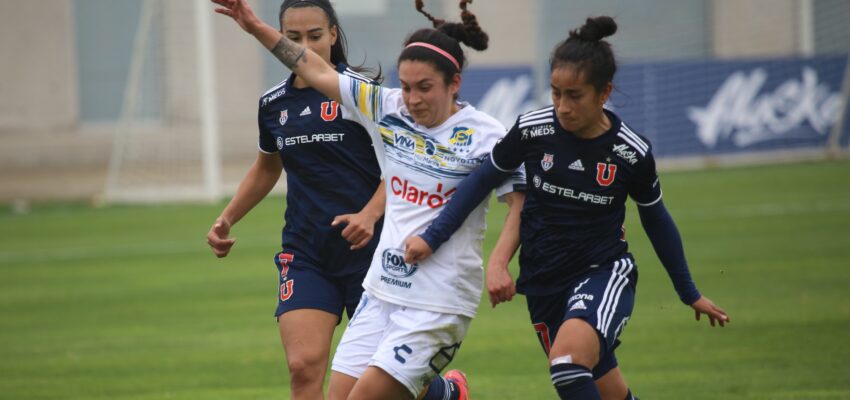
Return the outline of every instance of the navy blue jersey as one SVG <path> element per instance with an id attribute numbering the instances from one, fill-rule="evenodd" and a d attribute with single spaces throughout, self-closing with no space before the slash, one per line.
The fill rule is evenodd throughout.
<path id="1" fill-rule="evenodd" d="M 287 181 L 287 205 L 282 233 L 282 245 L 284 249 L 296 251 L 307 263 L 326 275 L 339 276 L 367 270 L 381 230 L 380 222 L 375 228 L 374 238 L 365 248 L 351 252 L 349 243 L 341 236 L 342 226 L 330 227 L 335 216 L 359 212 L 368 202 L 380 185 L 381 174 L 369 134 L 359 123 L 343 118 L 339 105 L 312 88 L 297 89 L 291 85 L 296 76 L 292 76 L 269 91 L 260 98 L 258 117 L 260 150 L 266 153 L 278 153 L 282 161 Z M 337 66 L 337 72 L 366 81 L 367 79 L 355 73 L 343 63 Z"/>
<path id="2" fill-rule="evenodd" d="M 522 246 L 519 260 L 522 267 L 517 282 L 518 292 L 531 295 L 548 295 L 565 289 L 571 280 L 598 266 L 623 257 L 628 248 L 624 233 L 625 201 L 629 195 L 640 205 L 650 205 L 660 200 L 661 192 L 649 141 L 635 133 L 612 112 L 604 110 L 611 122 L 611 129 L 595 139 L 581 139 L 559 126 L 553 106 L 522 114 L 503 140 L 492 150 L 492 161 L 498 169 L 512 170 L 524 163 L 528 183 L 520 231 Z"/>

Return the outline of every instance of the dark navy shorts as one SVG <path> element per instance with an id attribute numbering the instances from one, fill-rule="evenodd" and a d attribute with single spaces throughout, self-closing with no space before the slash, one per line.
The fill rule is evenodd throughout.
<path id="1" fill-rule="evenodd" d="M 598 379 L 617 366 L 617 362 L 614 351 L 620 342 L 618 338 L 629 319 L 633 310 L 637 277 L 636 265 L 631 255 L 627 254 L 622 258 L 610 263 L 600 265 L 570 283 L 564 292 L 545 296 L 526 296 L 531 320 L 543 348 L 547 355 L 560 327 L 564 321 L 573 318 L 582 318 L 595 328 L 600 339 L 600 360 L 593 370 L 594 379 Z"/>
<path id="2" fill-rule="evenodd" d="M 302 260 L 294 253 L 282 251 L 275 255 L 274 260 L 277 267 L 279 280 L 278 305 L 275 314 L 275 318 L 288 311 L 299 309 L 316 309 L 325 311 L 341 317 L 344 309 L 350 319 L 360 300 L 363 290 L 362 284 L 366 274 L 367 270 L 343 277 L 327 277 Z"/>

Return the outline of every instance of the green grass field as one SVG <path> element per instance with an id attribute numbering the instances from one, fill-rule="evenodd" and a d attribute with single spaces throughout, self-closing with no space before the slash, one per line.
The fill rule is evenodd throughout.
<path id="1" fill-rule="evenodd" d="M 4 207 L 0 215 L 0 399 L 288 399 L 286 363 L 273 317 L 277 280 L 272 258 L 277 247 L 284 206 L 282 198 L 269 198 L 236 227 L 237 244 L 231 256 L 221 261 L 212 256 L 205 243 L 206 230 L 224 204 L 92 208 L 81 205 L 39 205 L 28 215 L 16 215 Z M 680 303 L 639 225 L 633 207 L 626 222 L 631 248 L 641 269 L 636 308 L 618 353 L 624 374 L 637 395 L 645 399 L 850 399 L 850 331 L 850 161 L 830 162 L 662 174 L 665 200 L 683 235 L 691 269 L 700 290 L 730 313 L 733 323 L 722 329 L 695 322 L 691 310 Z M 467 370 L 474 399 L 554 399 L 546 361 L 527 318 L 524 298 L 520 298 L 491 310 L 485 300 L 453 366 Z M 497 205 L 490 217 L 489 250 L 505 210 Z"/>

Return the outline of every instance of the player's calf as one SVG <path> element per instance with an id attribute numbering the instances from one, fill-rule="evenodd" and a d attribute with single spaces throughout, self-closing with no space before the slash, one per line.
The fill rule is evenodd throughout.
<path id="1" fill-rule="evenodd" d="M 581 400 L 601 400 L 601 396 L 595 384 L 591 370 L 581 365 L 573 363 L 571 355 L 566 355 L 551 360 L 550 372 L 553 384 L 558 394 L 560 399 Z"/>

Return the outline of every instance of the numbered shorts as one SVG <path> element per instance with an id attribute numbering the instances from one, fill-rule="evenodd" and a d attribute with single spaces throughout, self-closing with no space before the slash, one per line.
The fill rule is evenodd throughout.
<path id="1" fill-rule="evenodd" d="M 344 309 L 350 319 L 355 310 L 363 290 L 362 283 L 367 270 L 343 277 L 329 277 L 317 272 L 315 268 L 301 260 L 297 253 L 287 252 L 276 253 L 274 260 L 277 267 L 279 280 L 278 301 L 275 318 L 286 312 L 298 309 L 317 309 L 341 316 Z"/>
<path id="2" fill-rule="evenodd" d="M 627 255 L 611 263 L 600 265 L 572 282 L 568 286 L 566 291 L 546 296 L 527 296 L 528 308 L 533 325 L 543 348 L 547 355 L 560 327 L 564 321 L 573 318 L 582 318 L 595 328 L 600 340 L 600 360 L 593 370 L 594 379 L 598 379 L 617 366 L 617 362 L 614 351 L 620 342 L 618 338 L 629 319 L 633 309 L 637 275 L 636 266 L 631 255 Z"/>
<path id="3" fill-rule="evenodd" d="M 380 368 L 406 387 L 415 397 L 446 367 L 456 354 L 471 322 L 471 318 L 454 314 L 447 314 L 406 307 L 386 302 L 365 291 L 354 316 L 350 321 L 336 350 L 332 364 L 332 370 L 359 379 L 370 365 Z"/>

